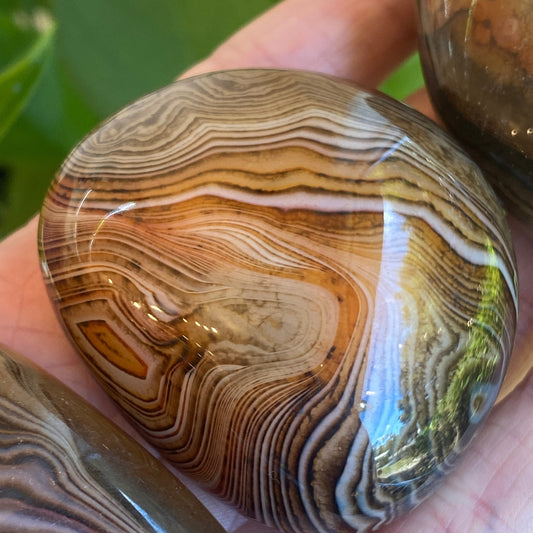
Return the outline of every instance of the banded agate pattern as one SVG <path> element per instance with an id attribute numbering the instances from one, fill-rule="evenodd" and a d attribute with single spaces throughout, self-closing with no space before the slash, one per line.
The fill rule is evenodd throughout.
<path id="1" fill-rule="evenodd" d="M 149 441 L 184 471 L 252 517 L 287 531 L 361 531 L 393 519 L 422 500 L 468 443 L 494 401 L 508 361 L 516 319 L 516 292 L 513 253 L 501 208 L 477 169 L 451 139 L 418 113 L 384 97 L 363 92 L 343 82 L 315 74 L 272 70 L 246 70 L 215 73 L 181 81 L 131 104 L 83 141 L 66 160 L 43 205 L 40 232 L 42 262 L 51 296 L 65 329 L 106 391 L 127 412 Z"/>
<path id="2" fill-rule="evenodd" d="M 223 529 L 186 487 L 143 448 L 76 394 L 52 377 L 27 363 L 16 354 L 0 346 L 0 528 L 2 532 L 73 533 L 159 533 L 163 532 L 190 533 L 205 531 L 220 533 Z"/>

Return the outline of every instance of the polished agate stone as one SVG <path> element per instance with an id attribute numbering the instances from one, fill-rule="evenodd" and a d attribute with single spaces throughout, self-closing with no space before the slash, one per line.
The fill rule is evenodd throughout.
<path id="1" fill-rule="evenodd" d="M 51 297 L 64 327 L 103 387 L 136 423 L 147 439 L 189 475 L 251 516 L 286 531 L 361 531 L 393 519 L 423 500 L 465 447 L 493 404 L 509 358 L 516 318 L 515 268 L 509 236 L 500 206 L 475 165 L 446 134 L 418 113 L 381 95 L 365 93 L 346 83 L 316 74 L 265 70 L 245 70 L 210 74 L 178 82 L 138 101 L 106 122 L 71 153 L 50 189 L 42 210 L 40 241 L 42 262 Z"/>
<path id="2" fill-rule="evenodd" d="M 505 200 L 510 211 L 533 223 L 533 0 L 418 0 L 421 35 L 421 56 L 430 95 L 443 120 L 452 132 L 468 149 Z"/>
<path id="3" fill-rule="evenodd" d="M 81 398 L 55 379 L 27 363 L 12 352 L 0 347 L 0 531 L 12 533 L 21 532 L 104 533 L 223 532 L 222 528 L 186 487 L 143 448 Z"/>

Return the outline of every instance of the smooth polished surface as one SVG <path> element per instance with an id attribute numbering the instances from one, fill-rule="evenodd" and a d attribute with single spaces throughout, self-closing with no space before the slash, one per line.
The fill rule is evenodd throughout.
<path id="1" fill-rule="evenodd" d="M 421 32 L 421 56 L 428 88 L 434 104 L 443 120 L 453 133 L 468 149 L 487 174 L 511 212 L 533 223 L 533 0 L 418 0 Z"/>
<path id="2" fill-rule="evenodd" d="M 288 531 L 359 531 L 386 522 L 416 505 L 452 465 L 490 409 L 507 366 L 516 320 L 516 290 L 512 248 L 503 215 L 492 191 L 464 153 L 434 124 L 405 106 L 324 76 L 296 72 L 252 70 L 210 74 L 181 81 L 138 101 L 115 116 L 73 150 L 50 190 L 42 210 L 40 234 L 42 262 L 51 297 L 66 330 L 105 389 L 136 421 L 147 438 L 183 470 L 251 516 Z"/>
<path id="3" fill-rule="evenodd" d="M 0 347 L 0 530 L 4 532 L 65 532 L 79 533 L 102 532 L 110 533 L 223 532 L 222 528 L 186 487 L 143 448 L 81 398 L 54 378 L 29 365 L 12 352 Z"/>

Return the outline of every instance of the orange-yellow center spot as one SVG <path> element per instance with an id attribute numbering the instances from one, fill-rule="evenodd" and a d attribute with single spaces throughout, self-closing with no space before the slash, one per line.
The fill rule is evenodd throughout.
<path id="1" fill-rule="evenodd" d="M 134 376 L 141 378 L 146 378 L 147 374 L 147 365 L 109 326 L 104 320 L 95 320 L 84 322 L 79 324 L 81 331 L 94 348 L 106 358 L 111 363 L 123 371 Z"/>

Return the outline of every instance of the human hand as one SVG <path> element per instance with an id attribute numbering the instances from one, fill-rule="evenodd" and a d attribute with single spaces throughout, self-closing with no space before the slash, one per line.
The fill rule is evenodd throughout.
<path id="1" fill-rule="evenodd" d="M 533 375 L 528 372 L 533 360 L 533 278 L 526 278 L 526 265 L 533 260 L 533 230 L 511 219 L 511 225 L 519 263 L 521 305 L 518 337 L 511 370 L 504 386 L 505 398 L 490 416 L 486 425 L 455 472 L 446 480 L 440 490 L 411 514 L 383 530 L 398 532 L 455 532 L 492 530 L 496 532 L 527 531 L 533 515 L 532 490 L 533 470 L 533 419 L 528 410 L 533 388 Z M 376 87 L 413 49 L 416 43 L 415 12 L 412 0 L 328 0 L 286 0 L 233 37 L 210 57 L 189 71 L 186 75 L 222 69 L 256 66 L 296 68 L 323 72 L 349 79 L 366 88 Z M 66 339 L 55 317 L 42 282 L 36 247 L 36 220 L 32 220 L 28 225 L 0 244 L 0 341 L 24 354 L 58 377 L 116 421 L 125 425 L 116 409 L 93 381 L 86 368 Z M 264 527 L 243 519 L 234 511 L 210 499 L 208 503 L 229 531 L 260 532 Z M 431 116 L 431 109 L 424 91 L 410 97 L 409 102 Z"/>

